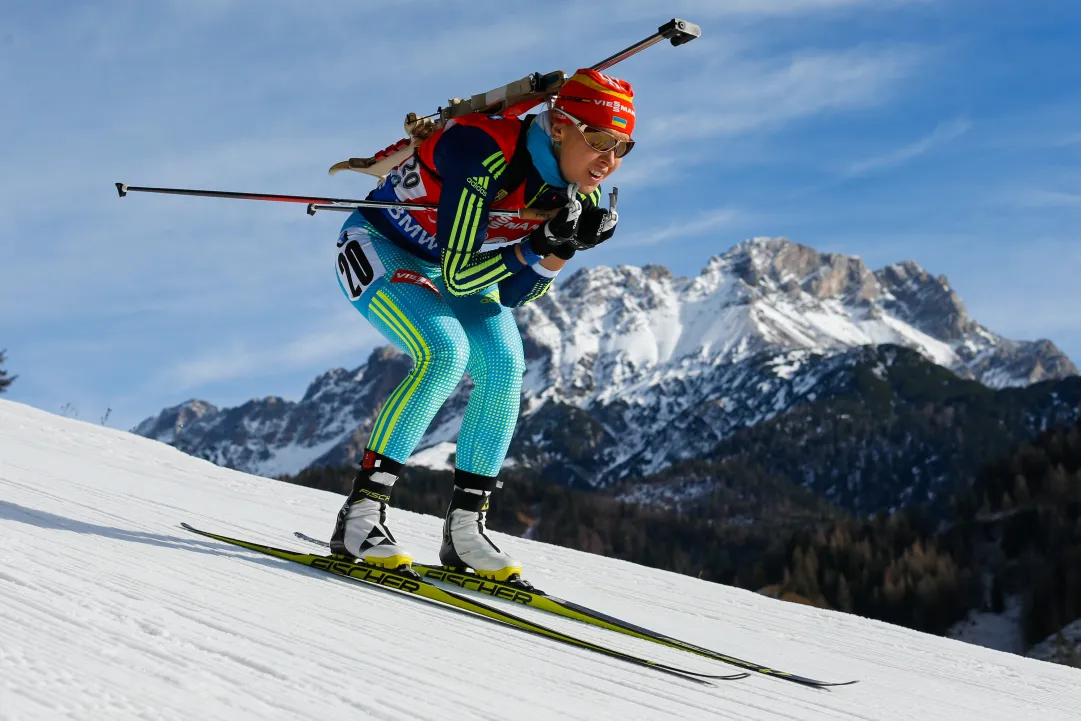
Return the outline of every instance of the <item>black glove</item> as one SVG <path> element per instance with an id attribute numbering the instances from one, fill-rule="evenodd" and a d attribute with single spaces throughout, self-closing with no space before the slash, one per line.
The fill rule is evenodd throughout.
<path id="1" fill-rule="evenodd" d="M 585 249 L 592 248 L 613 237 L 618 219 L 618 213 L 614 210 L 609 210 L 590 205 L 583 210 L 578 226 L 576 238 L 578 247 Z"/>
<path id="2" fill-rule="evenodd" d="M 579 221 L 582 211 L 582 206 L 577 197 L 577 188 L 575 184 L 573 192 L 569 192 L 567 205 L 560 209 L 557 215 L 546 222 L 530 234 L 528 241 L 530 249 L 539 256 L 553 255 L 567 261 L 575 254 L 575 245 L 574 241 L 578 228 Z"/>

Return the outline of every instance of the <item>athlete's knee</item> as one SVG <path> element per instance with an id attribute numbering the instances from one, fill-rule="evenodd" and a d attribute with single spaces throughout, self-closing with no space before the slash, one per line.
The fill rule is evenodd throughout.
<path id="1" fill-rule="evenodd" d="M 469 363 L 470 357 L 470 351 L 468 343 L 463 339 L 457 339 L 450 336 L 442 336 L 431 340 L 428 344 L 426 356 L 417 359 L 417 363 L 426 363 L 439 372 L 438 376 L 452 382 L 452 388 L 461 379 Z"/>
<path id="2" fill-rule="evenodd" d="M 526 370 L 526 365 L 522 348 L 520 344 L 511 348 L 499 357 L 497 365 L 506 376 L 517 378 L 519 383 Z"/>
<path id="3" fill-rule="evenodd" d="M 520 387 L 526 366 L 522 350 L 519 344 L 508 344 L 485 350 L 482 358 L 475 358 L 470 367 L 471 377 L 476 385 L 492 384 L 501 387 Z"/>

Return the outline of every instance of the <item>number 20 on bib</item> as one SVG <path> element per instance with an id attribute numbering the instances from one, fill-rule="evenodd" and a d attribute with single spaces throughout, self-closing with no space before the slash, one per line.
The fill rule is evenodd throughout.
<path id="1" fill-rule="evenodd" d="M 385 269 L 372 245 L 370 236 L 361 228 L 349 228 L 342 231 L 339 237 L 336 250 L 336 264 L 339 281 L 343 290 L 350 300 L 355 302 L 363 296 L 373 282 L 384 274 Z"/>

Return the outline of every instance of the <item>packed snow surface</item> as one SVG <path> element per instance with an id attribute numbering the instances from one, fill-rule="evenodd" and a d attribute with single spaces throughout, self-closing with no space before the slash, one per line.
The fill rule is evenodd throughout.
<path id="1" fill-rule="evenodd" d="M 513 537 L 497 536 L 541 588 L 680 638 L 782 669 L 832 680 L 861 679 L 859 684 L 830 691 L 810 689 L 763 676 L 705 687 L 434 606 L 189 534 L 178 523 L 294 548 L 293 529 L 325 537 L 342 497 L 216 467 L 158 442 L 0 401 L 0 719 L 385 719 L 705 719 L 806 721 L 1008 719 L 1077 719 L 1081 713 L 1081 671 L 923 634 L 849 615 L 786 603 L 703 581 Z M 735 670 L 729 666 L 525 609 L 517 612 L 588 639 L 674 665 L 718 674 Z M 394 533 L 422 559 L 434 559 L 439 540 L 439 519 L 395 511 Z"/>
<path id="2" fill-rule="evenodd" d="M 957 623 L 946 634 L 951 638 L 982 646 L 1012 653 L 1024 654 L 1026 647 L 1022 625 L 1023 603 L 1021 597 L 1009 597 L 1006 602 L 1004 612 L 998 613 L 987 611 L 971 611 L 965 620 Z"/>

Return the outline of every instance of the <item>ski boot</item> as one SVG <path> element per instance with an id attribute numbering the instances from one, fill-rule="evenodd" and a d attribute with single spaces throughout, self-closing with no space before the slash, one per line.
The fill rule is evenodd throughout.
<path id="1" fill-rule="evenodd" d="M 491 492 L 502 485 L 496 478 L 456 470 L 454 491 L 444 524 L 442 542 L 439 555 L 440 561 L 445 567 L 460 571 L 470 569 L 483 578 L 514 584 L 526 584 L 521 580 L 522 568 L 520 562 L 503 552 L 486 534 L 485 522 Z"/>
<path id="2" fill-rule="evenodd" d="M 393 485 L 403 464 L 366 449 L 359 472 L 353 482 L 352 490 L 338 514 L 330 545 L 332 553 L 348 557 L 369 565 L 394 570 L 408 571 L 413 559 L 411 554 L 399 546 L 386 524 L 387 511 Z"/>

